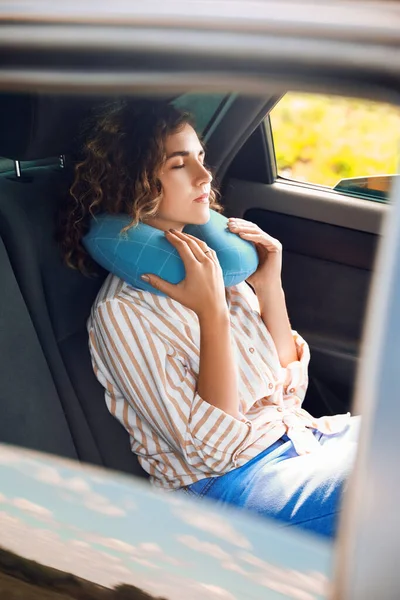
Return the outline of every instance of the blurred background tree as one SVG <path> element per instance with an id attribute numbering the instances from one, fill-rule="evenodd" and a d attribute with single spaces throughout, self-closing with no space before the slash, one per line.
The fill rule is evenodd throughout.
<path id="1" fill-rule="evenodd" d="M 333 187 L 343 178 L 390 174 L 398 173 L 400 134 L 400 109 L 384 103 L 332 96 L 289 92 L 283 97 L 270 114 L 278 172 L 280 176 L 300 181 Z"/>

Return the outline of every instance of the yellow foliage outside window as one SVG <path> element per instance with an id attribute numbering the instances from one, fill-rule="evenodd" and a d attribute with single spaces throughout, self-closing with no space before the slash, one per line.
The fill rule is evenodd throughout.
<path id="1" fill-rule="evenodd" d="M 332 96 L 298 93 L 287 93 L 270 114 L 274 143 L 278 174 L 283 177 L 300 181 L 332 187 L 345 178 L 392 174 L 398 173 L 399 164 L 400 128 L 400 109 L 387 104 L 369 101 Z"/>

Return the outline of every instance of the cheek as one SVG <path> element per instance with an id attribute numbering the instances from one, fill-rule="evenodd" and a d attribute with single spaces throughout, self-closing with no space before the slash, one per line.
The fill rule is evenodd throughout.
<path id="1" fill-rule="evenodd" d="M 181 170 L 171 171 L 164 176 L 161 180 L 162 187 L 165 198 L 173 194 L 175 198 L 180 192 L 183 193 L 189 182 L 189 176 L 187 170 L 183 169 Z"/>
<path id="2" fill-rule="evenodd" d="M 178 172 L 173 174 L 173 176 L 168 175 L 160 179 L 162 187 L 162 199 L 159 206 L 159 211 L 165 215 L 174 215 L 178 211 L 186 207 L 188 198 L 191 196 L 190 183 L 185 175 Z"/>

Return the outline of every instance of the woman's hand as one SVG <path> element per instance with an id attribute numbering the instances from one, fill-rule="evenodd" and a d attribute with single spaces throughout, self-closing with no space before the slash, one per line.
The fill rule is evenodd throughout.
<path id="1" fill-rule="evenodd" d="M 282 246 L 280 242 L 266 233 L 253 223 L 239 218 L 229 218 L 228 223 L 229 230 L 244 239 L 254 243 L 259 257 L 259 265 L 255 273 L 250 276 L 247 281 L 256 291 L 261 290 L 267 286 L 276 285 L 281 285 L 282 255 Z"/>
<path id="2" fill-rule="evenodd" d="M 143 278 L 147 277 L 151 285 L 193 311 L 201 318 L 209 316 L 225 316 L 227 312 L 227 307 L 222 270 L 214 250 L 208 248 L 206 243 L 193 236 L 172 229 L 170 232 L 166 232 L 167 239 L 177 250 L 184 264 L 186 274 L 185 279 L 178 284 L 172 284 L 153 274 L 146 274 Z"/>

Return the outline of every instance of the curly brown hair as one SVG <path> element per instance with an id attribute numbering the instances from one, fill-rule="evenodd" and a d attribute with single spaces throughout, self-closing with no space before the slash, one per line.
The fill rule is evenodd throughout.
<path id="1" fill-rule="evenodd" d="M 164 147 L 167 136 L 180 130 L 186 124 L 194 124 L 190 114 L 179 110 L 166 100 L 120 100 L 104 104 L 93 113 L 83 130 L 84 140 L 81 159 L 75 164 L 75 176 L 62 212 L 58 233 L 63 257 L 67 265 L 89 275 L 94 269 L 94 264 L 82 244 L 82 239 L 89 229 L 91 218 L 102 211 L 112 214 L 127 213 L 132 219 L 126 230 L 156 215 L 162 198 L 162 187 L 157 175 L 166 158 Z M 216 190 L 212 188 L 210 194 L 210 208 L 219 211 L 223 210 L 216 200 Z"/>

